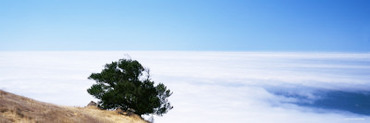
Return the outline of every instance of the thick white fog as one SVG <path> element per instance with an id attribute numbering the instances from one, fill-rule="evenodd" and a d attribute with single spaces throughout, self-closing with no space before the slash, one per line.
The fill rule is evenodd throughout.
<path id="1" fill-rule="evenodd" d="M 85 106 L 90 101 L 95 99 L 85 91 L 95 82 L 86 78 L 93 72 L 100 72 L 105 64 L 123 58 L 130 58 L 138 60 L 141 64 L 150 69 L 152 80 L 163 83 L 174 93 L 169 99 L 174 108 L 162 117 L 155 117 L 155 122 L 162 123 L 188 123 L 207 122 L 220 123 L 231 122 L 235 123 L 258 122 L 309 122 L 370 122 L 370 93 L 370 53 L 325 53 L 317 52 L 313 53 L 299 52 L 199 52 L 124 51 L 108 52 L 97 51 L 33 52 L 17 52 L 0 52 L 0 89 L 42 101 L 60 105 L 77 106 Z"/>

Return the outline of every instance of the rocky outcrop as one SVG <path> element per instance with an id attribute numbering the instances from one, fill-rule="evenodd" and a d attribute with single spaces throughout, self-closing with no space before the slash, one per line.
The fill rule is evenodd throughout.
<path id="1" fill-rule="evenodd" d="M 95 102 L 93 101 L 89 101 L 91 102 L 86 106 L 90 106 L 97 107 L 99 105 Z"/>

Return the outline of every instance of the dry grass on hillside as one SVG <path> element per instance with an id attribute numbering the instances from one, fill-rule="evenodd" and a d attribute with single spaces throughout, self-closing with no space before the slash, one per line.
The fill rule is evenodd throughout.
<path id="1" fill-rule="evenodd" d="M 41 102 L 28 98 L 9 93 L 4 91 L 0 90 L 0 123 L 10 123 L 14 122 L 21 123 L 56 123 L 73 123 L 77 122 L 82 123 L 140 123 L 148 123 L 143 120 L 137 115 L 133 115 L 129 116 L 121 115 L 114 111 L 101 110 L 95 107 L 77 107 L 59 106 L 51 104 Z"/>

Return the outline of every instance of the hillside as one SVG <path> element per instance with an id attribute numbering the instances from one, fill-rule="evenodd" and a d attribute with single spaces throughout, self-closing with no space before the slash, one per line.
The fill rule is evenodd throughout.
<path id="1" fill-rule="evenodd" d="M 59 123 L 72 123 L 77 122 L 100 123 L 148 123 L 143 120 L 137 115 L 129 115 L 131 116 L 122 115 L 114 111 L 101 110 L 93 106 L 83 107 L 77 107 L 59 106 L 47 103 L 41 102 L 28 98 L 20 96 L 0 90 L 0 122 L 3 123 L 19 122 L 26 123 L 30 122 L 31 123 L 48 123 L 52 122 Z"/>

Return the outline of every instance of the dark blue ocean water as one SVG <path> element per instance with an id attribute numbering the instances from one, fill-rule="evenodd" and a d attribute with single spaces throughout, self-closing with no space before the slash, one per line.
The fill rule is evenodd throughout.
<path id="1" fill-rule="evenodd" d="M 305 94 L 301 94 L 302 90 L 298 91 L 298 89 L 295 94 L 293 90 L 286 89 L 272 90 L 268 90 L 269 92 L 274 94 L 275 95 L 293 99 L 297 100 L 296 101 L 286 102 L 284 103 L 289 103 L 304 107 L 323 110 L 322 109 L 329 111 L 342 111 L 349 112 L 362 115 L 366 115 L 370 116 L 370 91 L 349 91 L 335 90 L 313 89 L 312 88 L 307 90 L 309 90 L 309 92 L 305 92 Z M 312 96 L 310 97 L 306 95 L 308 93 Z"/>

